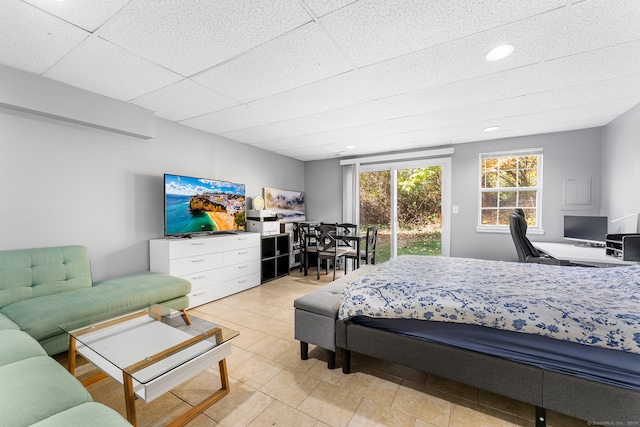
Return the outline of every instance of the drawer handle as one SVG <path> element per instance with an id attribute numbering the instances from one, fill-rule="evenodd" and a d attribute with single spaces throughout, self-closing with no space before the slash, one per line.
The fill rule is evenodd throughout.
<path id="1" fill-rule="evenodd" d="M 249 252 L 247 251 L 241 251 L 243 252 L 239 252 L 236 254 L 241 255 L 246 254 Z"/>
<path id="2" fill-rule="evenodd" d="M 193 293 L 192 296 L 194 297 L 202 295 L 206 293 L 206 291 L 200 291 L 202 292 Z"/>
<path id="3" fill-rule="evenodd" d="M 193 263 L 197 263 L 205 261 L 207 259 L 202 258 L 204 259 L 197 259 L 190 261 Z"/>
<path id="4" fill-rule="evenodd" d="M 239 280 L 238 283 L 242 283 L 247 282 L 248 279 L 243 279 L 245 280 Z"/>
<path id="5" fill-rule="evenodd" d="M 190 244 L 196 246 L 200 245 L 204 245 L 207 243 L 205 242 L 194 242 Z"/>
<path id="6" fill-rule="evenodd" d="M 248 265 L 242 265 L 237 267 L 240 269 L 243 269 L 248 267 Z"/>
<path id="7" fill-rule="evenodd" d="M 241 237 L 239 238 L 237 239 L 239 240 L 248 240 L 248 237 Z"/>
<path id="8" fill-rule="evenodd" d="M 199 276 L 195 276 L 190 279 L 192 280 L 198 280 L 206 277 L 206 275 L 201 275 Z"/>

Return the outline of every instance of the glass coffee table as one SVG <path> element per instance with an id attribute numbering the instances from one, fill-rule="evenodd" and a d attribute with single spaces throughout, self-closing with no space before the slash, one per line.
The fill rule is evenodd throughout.
<path id="1" fill-rule="evenodd" d="M 231 339 L 237 336 L 238 332 L 232 330 L 161 306 L 155 305 L 148 308 L 129 313 L 86 319 L 65 324 L 60 326 L 69 336 L 68 369 L 70 373 L 75 374 L 77 353 L 105 373 L 82 381 L 85 386 L 107 376 L 123 385 L 127 419 L 136 426 L 135 398 L 149 402 L 188 380 L 218 361 L 222 387 L 167 425 L 173 426 L 184 425 L 229 392 L 229 382 L 225 358 L 231 354 Z"/>

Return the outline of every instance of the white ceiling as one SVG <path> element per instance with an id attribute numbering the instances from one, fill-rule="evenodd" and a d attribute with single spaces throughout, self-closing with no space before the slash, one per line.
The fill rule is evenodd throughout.
<path id="1" fill-rule="evenodd" d="M 603 126 L 640 102 L 640 0 L 150 0 L 4 0 L 0 18 L 0 63 L 153 110 L 158 116 L 303 161 L 413 149 L 457 143 Z M 502 61 L 488 62 L 484 57 L 490 49 L 505 42 L 515 46 L 515 53 Z M 483 132 L 487 126 L 501 126 L 498 132 Z"/>

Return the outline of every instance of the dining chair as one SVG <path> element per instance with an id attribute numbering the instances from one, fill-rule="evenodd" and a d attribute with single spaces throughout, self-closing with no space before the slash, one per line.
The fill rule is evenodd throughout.
<path id="1" fill-rule="evenodd" d="M 301 255 L 300 272 L 304 271 L 304 276 L 308 275 L 309 263 L 311 258 L 317 254 L 315 231 L 311 229 L 310 224 L 299 224 L 300 244 L 300 251 Z"/>
<path id="2" fill-rule="evenodd" d="M 344 256 L 352 261 L 352 269 L 355 270 L 357 263 L 357 257 L 360 256 L 360 260 L 365 262 L 367 264 L 375 264 L 376 252 L 376 244 L 378 228 L 377 226 L 368 226 L 367 229 L 366 239 L 364 248 L 361 247 L 359 255 L 356 251 L 349 252 Z M 346 271 L 346 265 L 345 267 L 345 273 Z"/>
<path id="3" fill-rule="evenodd" d="M 317 262 L 317 279 L 320 279 L 320 265 L 322 260 L 326 260 L 326 270 L 328 275 L 329 262 L 331 261 L 333 266 L 333 279 L 334 281 L 337 268 L 337 261 L 341 259 L 344 263 L 345 258 L 344 257 L 348 249 L 338 246 L 335 235 L 336 229 L 335 225 L 324 224 L 317 227 L 315 235 Z"/>

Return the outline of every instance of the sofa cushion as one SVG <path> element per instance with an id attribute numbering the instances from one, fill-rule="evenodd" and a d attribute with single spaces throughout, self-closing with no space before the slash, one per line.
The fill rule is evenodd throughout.
<path id="1" fill-rule="evenodd" d="M 36 340 L 24 332 L 17 330 L 2 330 L 0 333 L 0 343 L 3 343 L 0 347 L 0 366 L 6 365 L 25 359 L 33 357 L 43 356 L 47 355 L 43 348 L 42 348 Z"/>
<path id="2" fill-rule="evenodd" d="M 190 282 L 180 278 L 158 273 L 143 272 L 95 283 L 91 288 L 80 289 L 17 302 L 0 310 L 30 335 L 40 341 L 48 337 L 60 334 L 59 325 L 100 314 L 117 313 L 122 313 L 183 296 L 189 293 L 191 288 Z"/>
<path id="3" fill-rule="evenodd" d="M 15 427 L 27 426 L 72 407 L 92 400 L 89 394 L 79 381 L 68 373 L 63 367 L 50 357 L 44 356 L 29 358 L 0 367 L 0 395 L 1 421 L 4 425 Z M 90 421 L 87 425 L 91 425 Z"/>
<path id="4" fill-rule="evenodd" d="M 57 247 L 0 251 L 0 307 L 6 306 L 15 302 L 36 297 L 77 289 L 90 287 L 92 283 L 88 251 L 85 246 L 63 246 Z"/>
<path id="5" fill-rule="evenodd" d="M 5 315 L 1 313 L 0 314 L 0 330 L 20 330 L 20 327 L 14 322 Z"/>
<path id="6" fill-rule="evenodd" d="M 132 426 L 127 420 L 115 411 L 99 403 L 89 402 L 74 407 L 61 412 L 32 425 L 32 427 L 52 427 L 56 426 L 63 427 L 84 427 L 88 426 L 95 427 L 103 427 Z"/>

